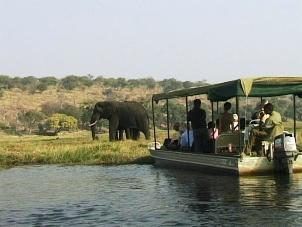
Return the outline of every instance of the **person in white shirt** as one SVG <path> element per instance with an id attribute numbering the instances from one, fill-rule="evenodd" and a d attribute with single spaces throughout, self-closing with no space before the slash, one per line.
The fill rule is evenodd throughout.
<path id="1" fill-rule="evenodd" d="M 185 130 L 182 134 L 180 140 L 180 145 L 182 149 L 188 149 L 188 132 L 186 127 Z M 193 130 L 191 129 L 191 125 L 189 123 L 189 136 L 190 150 L 193 144 L 194 137 L 193 136 Z"/>

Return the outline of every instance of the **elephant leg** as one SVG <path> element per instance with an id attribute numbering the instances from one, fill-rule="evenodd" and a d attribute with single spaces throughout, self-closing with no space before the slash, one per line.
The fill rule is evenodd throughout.
<path id="1" fill-rule="evenodd" d="M 126 139 L 130 139 L 131 137 L 130 133 L 130 129 L 128 127 L 126 130 L 125 128 Z"/>
<path id="2" fill-rule="evenodd" d="M 148 127 L 147 129 L 143 131 L 144 135 L 145 135 L 145 139 L 148 140 L 150 139 L 150 132 Z"/>
<path id="3" fill-rule="evenodd" d="M 140 132 L 137 128 L 135 131 L 135 137 L 137 141 L 140 137 Z"/>
<path id="4" fill-rule="evenodd" d="M 118 123 L 119 123 L 117 118 L 113 118 L 109 120 L 109 141 L 114 141 L 116 137 L 116 133 L 118 128 Z"/>
<path id="5" fill-rule="evenodd" d="M 96 126 L 94 125 L 95 126 L 91 126 L 91 132 L 93 141 L 94 139 L 95 141 L 97 137 L 96 136 Z"/>
<path id="6" fill-rule="evenodd" d="M 119 135 L 118 140 L 123 140 L 124 139 L 123 136 L 123 131 L 125 130 L 121 129 L 117 132 L 119 132 Z"/>
<path id="7" fill-rule="evenodd" d="M 135 128 L 132 128 L 131 130 L 132 134 L 132 138 L 133 140 L 137 140 L 139 137 L 139 130 Z"/>
<path id="8" fill-rule="evenodd" d="M 132 128 L 129 129 L 130 137 L 132 139 L 134 139 L 134 135 L 135 137 L 134 133 L 134 129 Z"/>

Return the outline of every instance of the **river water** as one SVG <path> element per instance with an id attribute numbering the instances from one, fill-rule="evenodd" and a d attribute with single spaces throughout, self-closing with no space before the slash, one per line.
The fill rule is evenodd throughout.
<path id="1" fill-rule="evenodd" d="M 230 176 L 219 176 L 188 171 L 159 168 L 149 165 L 103 166 L 67 166 L 46 165 L 40 166 L 19 167 L 0 171 L 0 226 L 145 226 L 241 226 L 295 226 L 302 225 L 302 174 L 296 175 L 291 177 L 281 176 L 236 177 Z"/>

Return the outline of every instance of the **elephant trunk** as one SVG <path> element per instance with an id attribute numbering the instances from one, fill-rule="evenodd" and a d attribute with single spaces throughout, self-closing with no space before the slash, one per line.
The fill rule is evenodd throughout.
<path id="1" fill-rule="evenodd" d="M 96 138 L 96 124 L 98 121 L 100 117 L 100 114 L 96 112 L 94 112 L 92 116 L 90 121 L 90 125 L 89 126 L 91 127 L 92 139 L 95 140 Z"/>

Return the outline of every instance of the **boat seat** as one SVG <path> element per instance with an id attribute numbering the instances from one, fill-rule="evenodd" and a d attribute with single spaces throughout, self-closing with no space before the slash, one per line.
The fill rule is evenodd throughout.
<path id="1" fill-rule="evenodd" d="M 162 146 L 159 142 L 152 141 L 154 142 L 149 143 L 148 146 L 149 151 L 151 149 L 152 150 L 161 149 L 161 145 Z"/>
<path id="2" fill-rule="evenodd" d="M 240 132 L 240 138 L 238 132 L 234 133 L 223 133 L 218 136 L 215 142 L 216 152 L 230 152 L 229 147 L 231 147 L 233 153 L 234 152 L 239 153 L 239 152 L 244 145 L 244 133 Z"/>

